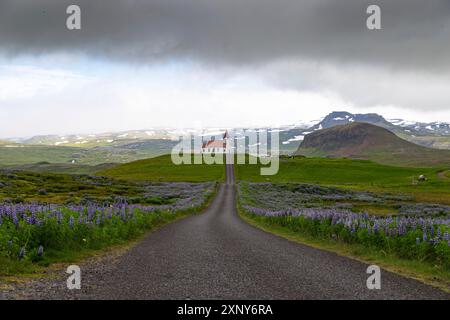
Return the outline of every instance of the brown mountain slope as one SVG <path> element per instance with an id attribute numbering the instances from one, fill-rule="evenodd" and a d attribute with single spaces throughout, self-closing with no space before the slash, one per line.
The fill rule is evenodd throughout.
<path id="1" fill-rule="evenodd" d="M 423 166 L 450 166 L 450 150 L 440 150 L 423 147 L 409 142 L 398 137 L 393 133 L 383 128 L 366 123 L 360 123 L 356 122 L 348 125 L 338 126 L 314 132 L 305 136 L 304 140 L 296 152 L 297 155 L 324 157 L 347 157 L 351 158 L 372 160 L 381 163 L 396 165 Z"/>

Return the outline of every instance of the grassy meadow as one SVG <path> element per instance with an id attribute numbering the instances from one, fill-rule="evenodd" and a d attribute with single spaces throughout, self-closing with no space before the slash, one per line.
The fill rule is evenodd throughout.
<path id="1" fill-rule="evenodd" d="M 415 201 L 424 202 L 432 202 L 450 204 L 450 181 L 438 173 L 447 168 L 418 168 L 382 165 L 371 161 L 340 158 L 319 158 L 293 157 L 281 157 L 279 172 L 272 176 L 260 176 L 260 165 L 254 165 L 244 164 L 235 166 L 236 178 L 240 180 L 254 182 L 293 183 L 306 183 L 331 186 L 377 192 L 402 193 L 413 196 Z M 426 176 L 427 181 L 418 181 L 418 177 L 422 174 Z"/>
<path id="2" fill-rule="evenodd" d="M 128 163 L 97 172 L 97 175 L 102 175 L 118 179 L 122 179 L 140 181 L 178 181 L 191 182 L 214 181 L 223 181 L 225 177 L 225 169 L 224 165 L 217 164 L 213 165 L 195 164 L 188 164 L 176 165 L 172 163 L 170 154 L 157 157 Z"/>

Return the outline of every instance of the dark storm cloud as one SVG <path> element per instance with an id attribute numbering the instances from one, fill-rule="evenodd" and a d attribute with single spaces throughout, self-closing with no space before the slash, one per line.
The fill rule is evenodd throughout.
<path id="1" fill-rule="evenodd" d="M 359 63 L 406 69 L 420 69 L 434 72 L 450 69 L 450 0 L 444 0 L 237 0 L 104 0 L 72 0 L 68 1 L 42 0 L 0 0 L 0 49 L 3 54 L 14 56 L 18 54 L 41 54 L 57 52 L 82 53 L 103 58 L 140 63 L 176 59 L 189 59 L 210 65 L 229 65 L 264 64 L 287 59 L 304 59 L 316 61 Z M 82 31 L 69 31 L 65 28 L 66 8 L 69 4 L 79 4 L 82 10 Z M 366 27 L 366 9 L 369 4 L 379 4 L 382 9 L 382 31 L 369 31 Z"/>
<path id="2" fill-rule="evenodd" d="M 0 0 L 0 55 L 15 57 L 23 55 L 42 56 L 54 53 L 81 55 L 120 63 L 145 64 L 185 60 L 200 64 L 208 71 L 225 70 L 224 74 L 247 73 L 277 88 L 334 95 L 358 107 L 389 105 L 424 111 L 450 109 L 450 0 L 55 0 Z M 82 11 L 82 30 L 70 31 L 66 29 L 66 7 L 71 4 L 78 4 Z M 366 28 L 367 8 L 371 4 L 380 5 L 382 12 L 382 30 L 371 31 Z"/>

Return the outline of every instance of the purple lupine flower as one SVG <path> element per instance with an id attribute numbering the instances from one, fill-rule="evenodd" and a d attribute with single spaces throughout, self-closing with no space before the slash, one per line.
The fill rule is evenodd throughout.
<path id="1" fill-rule="evenodd" d="M 69 220 L 69 224 L 70 228 L 72 228 L 73 230 L 74 226 L 74 217 L 72 216 L 70 216 Z"/>
<path id="2" fill-rule="evenodd" d="M 423 235 L 423 241 L 426 242 L 427 242 L 427 235 L 425 232 Z"/>
<path id="3" fill-rule="evenodd" d="M 379 227 L 378 222 L 375 222 L 373 229 L 374 233 L 378 233 L 379 229 Z"/>
<path id="4" fill-rule="evenodd" d="M 13 224 L 17 227 L 18 227 L 19 221 L 19 220 L 15 211 L 14 210 L 12 214 Z"/>

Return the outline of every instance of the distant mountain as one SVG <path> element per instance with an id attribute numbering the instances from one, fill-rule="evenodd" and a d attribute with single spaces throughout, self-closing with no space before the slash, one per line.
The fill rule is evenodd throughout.
<path id="1" fill-rule="evenodd" d="M 348 112 L 342 111 L 336 111 L 327 115 L 322 121 L 315 125 L 310 128 L 310 130 L 317 130 L 330 128 L 339 125 L 343 125 L 355 122 L 361 122 L 368 123 L 387 128 L 391 128 L 394 126 L 380 115 L 374 113 L 364 114 L 352 114 Z"/>
<path id="2" fill-rule="evenodd" d="M 143 140 L 170 139 L 171 136 L 177 132 L 166 129 L 150 129 L 148 130 L 134 130 L 118 132 L 111 132 L 96 134 L 81 134 L 59 135 L 39 135 L 28 138 L 17 138 L 12 140 L 19 143 L 31 145 L 74 146 L 75 147 L 90 147 L 114 145 L 127 143 L 131 143 L 135 141 Z"/>
<path id="3" fill-rule="evenodd" d="M 361 122 L 355 122 L 345 125 L 340 125 L 316 131 L 310 134 L 306 135 L 296 153 L 298 155 L 324 157 L 346 157 L 360 159 L 372 160 L 381 163 L 395 165 L 426 166 L 450 166 L 450 150 L 440 150 L 428 148 L 414 144 L 400 138 L 390 131 L 379 126 Z"/>
<path id="4" fill-rule="evenodd" d="M 425 136 L 429 135 L 436 136 L 450 136 L 450 123 L 442 122 L 432 122 L 428 123 L 420 122 L 408 121 L 401 119 L 389 119 L 388 121 L 398 128 L 404 131 L 417 134 L 418 135 Z"/>
<path id="5" fill-rule="evenodd" d="M 355 122 L 360 122 L 373 124 L 390 130 L 391 131 L 397 133 L 420 136 L 450 136 L 450 124 L 443 122 L 436 122 L 426 123 L 422 122 L 408 121 L 401 119 L 386 119 L 382 116 L 376 113 L 360 114 L 354 114 L 344 111 L 334 111 L 326 116 L 323 120 L 310 128 L 312 130 L 329 128 L 338 125 L 343 125 Z"/>
<path id="6" fill-rule="evenodd" d="M 330 128 L 336 126 L 350 124 L 355 122 L 368 123 L 387 129 L 402 138 L 406 140 L 422 146 L 439 149 L 450 149 L 450 124 L 443 122 L 433 122 L 429 123 L 408 121 L 400 119 L 386 119 L 382 116 L 376 113 L 360 114 L 354 114 L 344 111 L 334 111 L 318 122 L 310 127 L 301 129 L 297 128 L 286 131 L 280 136 L 282 143 L 282 147 L 288 150 L 296 149 L 299 146 L 305 135 L 318 130 Z"/>
<path id="7" fill-rule="evenodd" d="M 314 124 L 308 127 L 298 127 L 287 130 L 280 134 L 281 148 L 287 151 L 295 152 L 303 140 L 305 136 L 315 131 L 334 127 L 335 126 L 344 125 L 356 122 L 361 122 L 373 124 L 394 131 L 396 127 L 380 115 L 374 113 L 364 114 L 354 114 L 344 111 L 334 111 L 326 116 L 321 120 Z"/>

